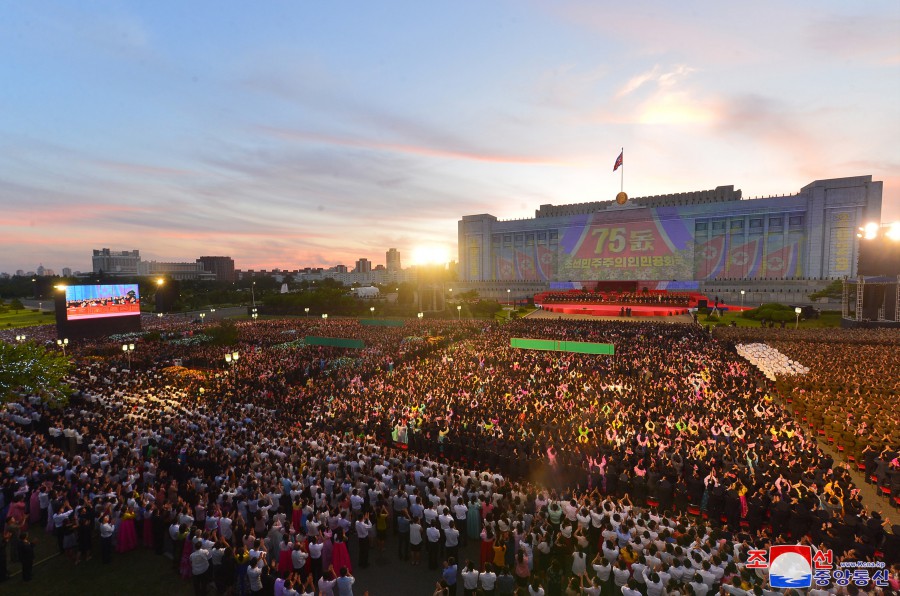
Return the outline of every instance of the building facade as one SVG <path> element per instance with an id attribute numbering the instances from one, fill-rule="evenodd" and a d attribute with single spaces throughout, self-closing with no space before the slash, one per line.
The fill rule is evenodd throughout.
<path id="1" fill-rule="evenodd" d="M 714 190 L 635 198 L 622 205 L 609 201 L 564 205 L 542 205 L 530 219 L 502 221 L 489 214 L 467 215 L 458 222 L 459 278 L 463 281 L 528 281 L 541 282 L 611 280 L 774 280 L 839 278 L 856 275 L 859 246 L 856 228 L 881 219 L 882 184 L 867 176 L 812 181 L 795 195 L 742 200 L 742 191 L 723 185 Z"/>
<path id="2" fill-rule="evenodd" d="M 236 280 L 235 275 L 235 266 L 234 261 L 231 257 L 225 256 L 201 256 L 197 261 L 205 271 L 214 273 L 217 281 L 228 282 L 233 282 Z"/>
<path id="3" fill-rule="evenodd" d="M 217 279 L 216 274 L 205 270 L 199 260 L 194 262 L 171 262 L 141 261 L 138 275 L 143 276 L 161 276 L 181 281 L 190 280 L 196 280 L 213 281 Z"/>
<path id="4" fill-rule="evenodd" d="M 104 248 L 97 250 L 93 250 L 92 261 L 93 273 L 97 274 L 101 273 L 112 276 L 135 276 L 139 275 L 139 265 L 141 261 L 140 257 L 139 250 L 123 251 L 112 251 L 108 248 Z"/>
<path id="5" fill-rule="evenodd" d="M 356 261 L 355 272 L 357 273 L 366 274 L 372 272 L 372 263 L 369 259 L 365 258 L 361 258 Z"/>
<path id="6" fill-rule="evenodd" d="M 386 269 L 389 271 L 397 271 L 401 270 L 401 262 L 399 249 L 391 248 L 386 252 Z"/>

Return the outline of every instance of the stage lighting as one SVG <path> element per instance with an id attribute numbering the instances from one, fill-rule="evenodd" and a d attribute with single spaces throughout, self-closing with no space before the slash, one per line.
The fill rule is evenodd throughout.
<path id="1" fill-rule="evenodd" d="M 873 239 L 877 237 L 879 229 L 879 223 L 871 222 L 866 224 L 863 230 L 865 239 Z"/>
<path id="2" fill-rule="evenodd" d="M 885 235 L 889 239 L 895 241 L 900 241 L 900 221 L 891 224 L 888 230 Z"/>

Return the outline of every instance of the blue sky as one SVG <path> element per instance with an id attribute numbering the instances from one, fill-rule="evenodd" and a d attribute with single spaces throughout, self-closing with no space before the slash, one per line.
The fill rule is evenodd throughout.
<path id="1" fill-rule="evenodd" d="M 502 218 L 529 217 L 540 204 L 607 200 L 618 191 L 619 177 L 610 170 L 620 147 L 625 146 L 625 187 L 630 196 L 708 189 L 732 183 L 748 196 L 793 193 L 813 179 L 868 174 L 885 182 L 883 221 L 900 220 L 900 3 L 894 2 L 691 2 L 294 2 L 25 2 L 5 4 L 0 37 L 0 272 L 44 266 L 89 270 L 91 248 L 140 249 L 145 259 L 188 260 L 204 254 L 230 254 L 241 268 L 327 266 L 364 256 L 382 264 L 387 247 L 399 247 L 407 264 L 416 248 L 433 245 L 455 259 L 456 221 L 464 214 L 488 212 Z"/>

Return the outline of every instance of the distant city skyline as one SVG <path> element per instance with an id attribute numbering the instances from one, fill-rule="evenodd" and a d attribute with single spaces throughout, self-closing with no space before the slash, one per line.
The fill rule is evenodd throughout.
<path id="1" fill-rule="evenodd" d="M 398 248 L 407 267 L 421 258 L 456 260 L 457 221 L 462 215 L 488 213 L 504 219 L 530 217 L 539 206 L 613 199 L 621 181 L 612 164 L 624 146 L 624 187 L 631 197 L 736 186 L 746 197 L 793 193 L 810 180 L 865 175 L 884 181 L 883 222 L 900 221 L 900 2 L 691 3 L 499 2 L 490 3 L 402 2 L 331 4 L 145 3 L 88 4 L 40 1 L 7 5 L 0 27 L 5 58 L 0 68 L 0 271 L 54 269 L 90 270 L 91 248 L 140 249 L 147 260 L 177 261 L 209 254 L 231 255 L 239 269 L 328 267 L 365 258 L 383 265 L 387 248 Z"/>

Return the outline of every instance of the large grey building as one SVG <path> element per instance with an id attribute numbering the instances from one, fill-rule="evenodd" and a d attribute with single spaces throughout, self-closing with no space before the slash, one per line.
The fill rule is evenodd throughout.
<path id="1" fill-rule="evenodd" d="M 792 195 L 747 199 L 732 186 L 721 186 L 713 190 L 636 198 L 620 205 L 615 200 L 566 205 L 541 205 L 533 218 L 503 221 L 489 214 L 467 215 L 458 222 L 459 276 L 461 281 L 518 281 L 539 282 L 607 280 L 753 280 L 823 279 L 857 275 L 858 248 L 857 228 L 871 222 L 880 222 L 883 184 L 869 176 L 816 180 Z"/>
<path id="2" fill-rule="evenodd" d="M 93 272 L 114 276 L 135 276 L 139 275 L 139 265 L 141 261 L 139 250 L 123 251 L 112 251 L 108 248 L 102 248 L 93 250 L 92 259 Z"/>

